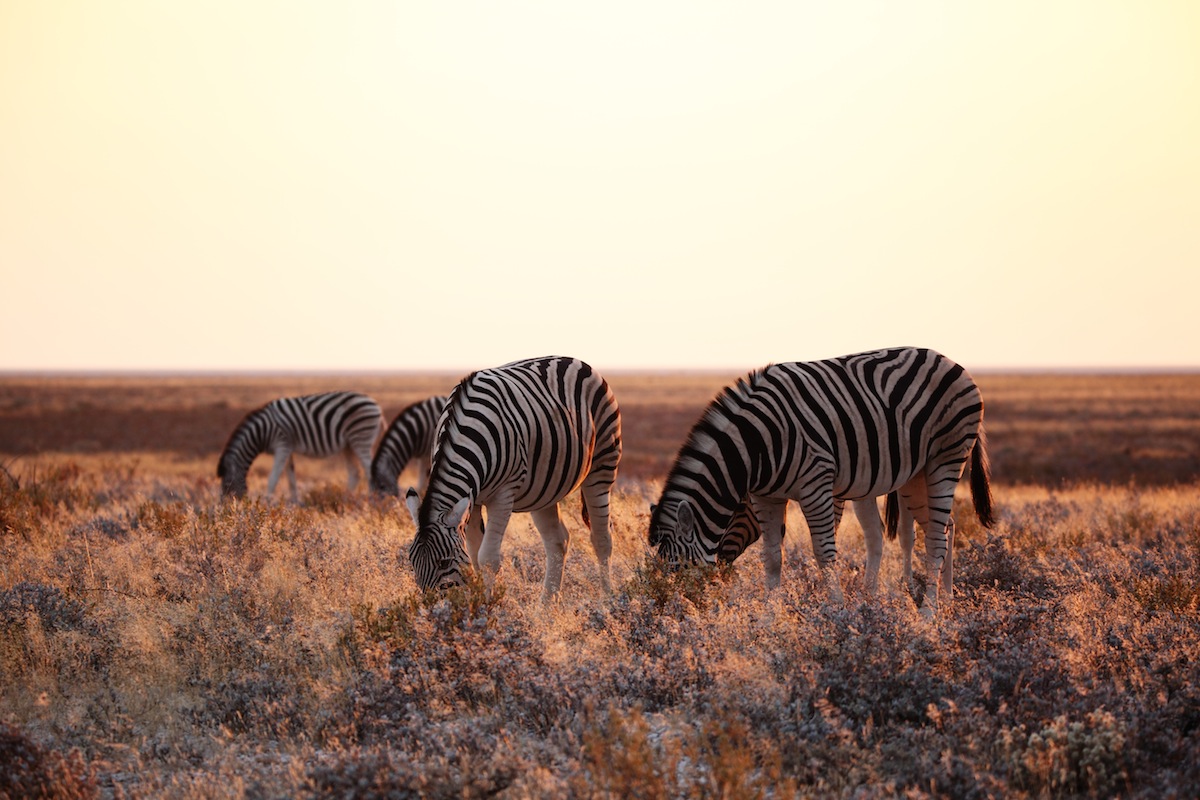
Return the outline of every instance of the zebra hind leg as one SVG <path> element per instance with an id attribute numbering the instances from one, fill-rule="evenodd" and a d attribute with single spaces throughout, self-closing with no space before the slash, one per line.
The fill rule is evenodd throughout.
<path id="1" fill-rule="evenodd" d="M 589 526 L 591 542 L 598 562 L 601 587 L 605 594 L 612 594 L 610 571 L 610 564 L 612 549 L 612 542 L 610 525 L 609 486 L 596 487 L 584 486 L 582 493 L 582 507 L 584 522 Z"/>
<path id="2" fill-rule="evenodd" d="M 838 605 L 844 604 L 844 594 L 836 570 L 836 529 L 840 514 L 830 489 L 817 489 L 799 502 L 809 528 L 814 553 L 828 592 L 830 601 Z"/>
<path id="3" fill-rule="evenodd" d="M 549 600 L 555 597 L 560 590 L 565 562 L 569 547 L 569 533 L 561 519 L 557 503 L 532 512 L 531 517 L 543 541 L 546 557 L 546 569 L 543 590 L 543 600 Z"/>

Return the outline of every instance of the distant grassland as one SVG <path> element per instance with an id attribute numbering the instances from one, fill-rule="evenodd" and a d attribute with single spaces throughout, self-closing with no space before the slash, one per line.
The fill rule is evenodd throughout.
<path id="1" fill-rule="evenodd" d="M 1200 374 L 982 374 L 976 376 L 985 400 L 985 422 L 995 479 L 1002 483 L 1075 484 L 1091 482 L 1166 485 L 1195 480 L 1200 474 Z M 454 388 L 458 375 L 353 375 L 349 376 L 120 377 L 0 378 L 0 458 L 26 457 L 40 453 L 170 453 L 183 458 L 215 460 L 232 429 L 246 412 L 279 396 L 343 389 L 367 392 L 381 404 L 388 422 L 405 405 Z M 734 373 L 619 373 L 607 375 L 622 409 L 625 448 L 620 477 L 643 480 L 664 476 L 682 440 L 700 412 L 722 387 L 739 376 Z M 299 475 L 316 466 L 299 459 Z M 269 459 L 262 460 L 255 469 L 269 471 Z"/>
<path id="2" fill-rule="evenodd" d="M 756 544 L 730 569 L 663 573 L 646 554 L 647 510 L 686 432 L 713 395 L 736 374 L 608 375 L 623 410 L 625 454 L 613 503 L 613 595 L 602 594 L 575 495 L 562 514 L 574 537 L 558 602 L 540 603 L 543 552 L 528 515 L 513 515 L 498 581 L 440 594 L 418 592 L 406 556 L 413 523 L 399 504 L 346 493 L 342 461 L 297 459 L 300 505 L 262 500 L 270 458 L 256 461 L 247 501 L 219 501 L 216 455 L 245 412 L 281 395 L 350 388 L 374 395 L 389 419 L 406 404 L 453 387 L 455 376 L 0 378 L 0 798 L 388 798 L 393 797 L 894 798 L 1192 797 L 1200 783 L 1200 375 L 981 375 L 999 522 L 982 530 L 964 493 L 956 499 L 955 595 L 933 624 L 924 623 L 900 574 L 897 546 L 887 542 L 878 597 L 864 592 L 862 534 L 851 515 L 837 537 L 845 607 L 827 604 L 800 513 L 789 510 L 782 587 L 765 592 Z"/>

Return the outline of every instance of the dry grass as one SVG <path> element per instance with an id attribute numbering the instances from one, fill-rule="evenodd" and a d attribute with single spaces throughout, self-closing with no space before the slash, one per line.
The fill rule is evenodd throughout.
<path id="1" fill-rule="evenodd" d="M 923 623 L 899 577 L 896 547 L 886 550 L 882 594 L 867 599 L 861 583 L 862 542 L 852 518 L 839 535 L 847 606 L 825 604 L 800 516 L 791 511 L 783 587 L 766 593 L 755 547 L 729 571 L 663 574 L 645 561 L 646 511 L 658 488 L 654 474 L 623 476 L 614 506 L 613 597 L 602 596 L 574 497 L 564 516 L 576 537 L 558 604 L 540 604 L 542 546 L 526 515 L 513 518 L 499 581 L 436 596 L 419 593 L 403 556 L 413 525 L 399 506 L 346 495 L 340 463 L 301 461 L 301 505 L 263 503 L 264 465 L 257 465 L 249 502 L 219 503 L 214 464 L 225 430 L 210 450 L 110 446 L 30 454 L 1 449 L 0 536 L 0 759 L 0 796 L 94 797 L 545 796 L 617 797 L 900 796 L 1007 797 L 1189 796 L 1200 783 L 1200 486 L 1195 471 L 1141 484 L 1124 474 L 1107 483 L 1071 470 L 1077 456 L 1042 445 L 1038 457 L 1057 464 L 1058 481 L 1004 481 L 1004 470 L 1018 455 L 996 458 L 998 526 L 982 531 L 960 502 L 955 599 L 934 624 Z M 635 419 L 660 416 L 685 431 L 715 376 L 690 377 L 683 385 L 614 388 Z M 998 386 L 996 396 L 1012 390 L 1012 411 L 988 409 L 994 447 L 1014 447 L 1037 396 Z M 106 407 L 136 408 L 128 386 L 107 406 L 99 393 L 76 411 L 93 419 L 96 442 L 120 438 Z M 0 382 L 0 441 L 13 442 L 12 413 L 41 414 L 36 397 L 22 407 Z M 675 444 L 645 452 L 645 465 L 668 461 Z M 172 393 L 166 389 L 139 401 L 164 410 Z M 189 386 L 204 409 L 223 401 Z M 1098 435 L 1092 450 L 1109 448 L 1115 429 Z M 71 402 L 65 389 L 46 408 Z M 1174 419 L 1194 436 L 1183 410 Z"/>

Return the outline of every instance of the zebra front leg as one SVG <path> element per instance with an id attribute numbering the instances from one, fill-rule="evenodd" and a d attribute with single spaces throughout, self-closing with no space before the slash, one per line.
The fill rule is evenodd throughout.
<path id="1" fill-rule="evenodd" d="M 546 558 L 543 599 L 548 600 L 554 597 L 560 589 L 565 561 L 569 547 L 569 532 L 561 520 L 557 503 L 531 512 L 531 517 L 543 540 Z"/>
<path id="2" fill-rule="evenodd" d="M 878 590 L 879 574 L 883 549 L 883 532 L 876 499 L 871 497 L 853 501 L 856 516 L 863 531 L 867 555 L 865 581 L 866 590 L 870 596 L 874 596 Z"/>
<path id="3" fill-rule="evenodd" d="M 480 552 L 485 532 L 485 526 L 482 506 L 474 505 L 470 510 L 465 528 L 465 538 L 468 555 L 473 568 L 481 572 Z M 410 488 L 410 492 L 415 495 L 415 491 Z"/>
<path id="4" fill-rule="evenodd" d="M 782 560 L 782 543 L 785 531 L 786 500 L 775 500 L 752 496 L 748 501 L 758 522 L 762 538 L 762 556 L 767 589 L 777 588 L 781 583 Z"/>
<path id="5" fill-rule="evenodd" d="M 509 498 L 493 499 L 487 506 L 486 522 L 478 557 L 483 576 L 487 579 L 494 578 L 501 566 L 500 552 L 503 539 L 512 511 L 512 500 Z"/>
<path id="6" fill-rule="evenodd" d="M 274 459 L 272 469 L 268 479 L 267 492 L 267 499 L 272 498 L 279 480 L 285 469 L 288 469 L 289 480 L 292 484 L 293 502 L 295 502 L 294 472 L 290 470 L 291 464 L 291 451 L 286 449 L 279 449 L 274 452 Z"/>
<path id="7" fill-rule="evenodd" d="M 361 457 L 351 448 L 347 448 L 343 453 L 348 475 L 348 492 L 352 494 L 356 490 L 359 478 L 358 465 L 361 461 Z M 364 474 L 369 474 L 370 464 L 369 459 L 364 468 Z"/>

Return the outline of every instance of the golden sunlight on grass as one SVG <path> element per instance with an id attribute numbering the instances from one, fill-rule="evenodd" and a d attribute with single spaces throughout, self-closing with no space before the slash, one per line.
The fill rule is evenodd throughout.
<path id="1" fill-rule="evenodd" d="M 212 454 L 184 450 L 96 451 L 4 456 L 0 487 L 0 761 L 0 796 L 98 797 L 550 796 L 645 797 L 963 796 L 968 797 L 1183 796 L 1200 781 L 1200 588 L 1200 482 L 1069 481 L 1075 452 L 1041 454 L 1065 476 L 1055 483 L 1004 480 L 1004 456 L 995 465 L 998 524 L 989 531 L 977 525 L 965 494 L 958 499 L 954 597 L 934 623 L 925 623 L 900 575 L 898 547 L 888 542 L 878 597 L 864 592 L 862 536 L 851 514 L 838 535 L 845 607 L 828 604 L 800 513 L 789 511 L 783 585 L 766 592 L 756 544 L 730 569 L 663 572 L 648 558 L 644 529 L 661 477 L 623 476 L 613 499 L 613 595 L 603 595 L 576 496 L 562 514 L 573 536 L 560 597 L 541 602 L 542 544 L 526 515 L 513 516 L 499 577 L 442 594 L 418 592 L 406 558 L 412 522 L 398 503 L 347 493 L 341 463 L 300 462 L 301 504 L 263 501 L 261 474 L 247 501 L 220 503 Z M 1002 454 L 1023 422 L 997 402 L 993 442 Z M 630 390 L 632 413 L 692 416 L 686 398 L 664 411 Z"/>

